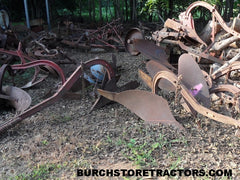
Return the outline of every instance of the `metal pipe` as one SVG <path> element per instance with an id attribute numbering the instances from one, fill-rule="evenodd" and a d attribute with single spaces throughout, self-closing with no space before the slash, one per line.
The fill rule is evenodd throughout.
<path id="1" fill-rule="evenodd" d="M 27 26 L 30 30 L 30 25 L 29 18 L 28 9 L 27 0 L 24 0 L 24 3 L 25 13 Z"/>
<path id="2" fill-rule="evenodd" d="M 49 32 L 51 29 L 50 18 L 49 11 L 49 7 L 48 0 L 45 0 L 46 8 L 47 17 L 48 27 Z"/>

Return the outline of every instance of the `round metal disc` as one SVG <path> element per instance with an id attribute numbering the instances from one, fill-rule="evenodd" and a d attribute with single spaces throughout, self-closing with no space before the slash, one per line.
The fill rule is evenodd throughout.
<path id="1" fill-rule="evenodd" d="M 3 93 L 9 96 L 15 100 L 9 100 L 9 104 L 15 108 L 17 112 L 22 112 L 27 109 L 30 105 L 31 103 L 31 99 L 30 95 L 23 90 L 19 88 L 11 86 L 3 86 L 2 89 Z"/>
<path id="2" fill-rule="evenodd" d="M 131 41 L 135 39 L 144 39 L 143 33 L 142 33 L 140 29 L 136 28 L 132 28 L 132 29 L 128 31 L 126 36 L 125 39 L 125 43 L 124 41 L 126 51 L 127 51 L 132 55 L 138 55 L 140 52 L 135 49 Z"/>

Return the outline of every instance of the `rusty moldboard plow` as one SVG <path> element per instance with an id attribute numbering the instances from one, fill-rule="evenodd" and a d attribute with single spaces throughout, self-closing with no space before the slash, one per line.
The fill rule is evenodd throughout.
<path id="1" fill-rule="evenodd" d="M 189 77 L 189 72 L 184 69 L 178 72 L 185 72 L 179 75 L 183 78 L 180 79 L 172 72 L 168 70 L 160 70 L 155 74 L 153 78 L 147 75 L 142 71 L 139 72 L 141 78 L 149 85 L 152 90 L 152 93 L 143 91 L 136 90 L 132 90 L 127 92 L 116 93 L 100 90 L 99 89 L 99 93 L 103 96 L 124 105 L 143 119 L 150 123 L 161 123 L 167 125 L 171 125 L 181 130 L 185 129 L 174 119 L 169 108 L 166 101 L 161 97 L 155 94 L 159 86 L 159 81 L 165 80 L 172 85 L 175 89 L 176 93 L 180 93 L 185 102 L 184 108 L 192 110 L 193 112 L 197 112 L 211 119 L 224 123 L 233 125 L 238 126 L 240 125 L 240 121 L 224 115 L 217 113 L 213 111 L 208 108 L 210 99 L 209 96 L 209 90 L 205 80 L 203 79 L 204 77 L 199 68 L 199 71 L 194 78 Z M 183 54 L 179 59 L 184 62 L 193 61 L 189 64 L 194 64 L 195 62 L 191 55 Z M 218 89 L 220 92 L 226 91 L 230 91 L 231 87 L 224 86 L 214 90 L 216 93 Z M 240 91 L 232 90 L 233 94 Z M 160 85 L 163 90 L 166 87 Z M 184 82 L 190 78 L 191 81 Z M 195 67 L 199 66 L 196 63 Z M 197 70 L 193 68 L 194 72 Z"/>
<path id="2" fill-rule="evenodd" d="M 148 122 L 158 122 L 164 124 L 169 124 L 180 129 L 184 129 L 173 117 L 167 104 L 162 98 L 157 98 L 156 91 L 159 88 L 168 92 L 171 91 L 175 92 L 175 96 L 181 95 L 181 104 L 186 110 L 194 115 L 198 113 L 217 121 L 239 127 L 240 121 L 233 118 L 216 112 L 209 109 L 215 101 L 211 101 L 213 94 L 216 94 L 221 103 L 225 104 L 227 110 L 233 113 L 239 112 L 239 93 L 238 82 L 236 79 L 236 75 L 232 75 L 235 71 L 238 77 L 240 53 L 240 48 L 237 41 L 240 39 L 240 21 L 239 16 L 235 19 L 231 25 L 225 23 L 215 7 L 205 2 L 197 1 L 189 6 L 186 11 L 180 14 L 179 21 L 170 19 L 166 21 L 163 29 L 153 33 L 152 37 L 145 39 L 140 29 L 136 28 L 131 29 L 127 34 L 125 41 L 126 50 L 133 55 L 139 55 L 140 53 L 151 60 L 145 64 L 149 75 L 140 70 L 139 75 L 148 86 L 152 89 L 152 93 L 148 92 L 133 90 L 126 92 L 115 93 L 101 90 L 98 91 L 102 95 L 125 106 Z M 201 33 L 197 33 L 195 29 L 193 17 L 191 11 L 198 6 L 208 9 L 212 14 L 212 21 L 208 23 Z M 172 46 L 178 46 L 181 55 L 177 62 L 178 70 L 169 63 L 169 58 L 161 44 L 168 44 L 168 48 Z M 209 73 L 201 69 L 201 63 L 207 62 Z M 138 100 L 142 94 L 144 101 Z M 153 113 L 153 111 L 158 111 L 158 113 Z M 186 50 L 189 54 L 185 54 Z M 145 110 L 147 113 L 141 112 Z"/>
<path id="3" fill-rule="evenodd" d="M 125 40 L 125 48 L 133 55 L 137 55 L 142 54 L 151 60 L 146 63 L 146 68 L 148 74 L 139 69 L 139 75 L 151 90 L 150 92 L 139 90 L 129 90 L 137 87 L 139 83 L 133 82 L 121 87 L 116 86 L 117 78 L 111 65 L 106 61 L 99 59 L 88 61 L 79 66 L 67 80 L 59 67 L 55 63 L 44 60 L 34 60 L 24 55 L 19 48 L 16 52 L 0 49 L 0 52 L 17 56 L 21 59 L 21 64 L 13 65 L 8 66 L 10 71 L 35 67 L 35 75 L 38 74 L 40 66 L 46 66 L 55 70 L 62 80 L 62 85 L 53 95 L 42 102 L 29 108 L 23 108 L 21 113 L 16 117 L 4 123 L 0 128 L 1 133 L 26 118 L 59 100 L 64 95 L 78 82 L 80 77 L 85 77 L 85 73 L 84 69 L 99 64 L 105 67 L 106 71 L 102 82 L 102 86 L 98 89 L 100 96 L 92 109 L 102 107 L 110 101 L 115 101 L 123 105 L 143 119 L 147 123 L 160 123 L 173 126 L 184 131 L 184 127 L 175 118 L 172 113 L 167 101 L 156 93 L 159 89 L 168 92 L 175 92 L 175 100 L 178 105 L 182 105 L 185 110 L 195 116 L 198 113 L 204 116 L 219 122 L 240 127 L 240 121 L 229 116 L 214 111 L 213 105 L 217 102 L 226 106 L 226 110 L 231 112 L 233 117 L 240 112 L 239 104 L 239 97 L 240 91 L 239 87 L 240 49 L 239 41 L 240 37 L 240 17 L 235 18 L 231 25 L 225 23 L 215 7 L 205 2 L 197 1 L 189 6 L 186 11 L 180 14 L 178 21 L 174 19 L 169 19 L 164 23 L 164 28 L 153 33 L 152 36 L 145 39 L 140 29 L 134 28 L 127 33 Z M 194 20 L 191 12 L 198 6 L 208 9 L 212 14 L 212 19 L 200 33 L 195 30 Z M 1 87 L 0 91 L 2 99 L 12 101 L 17 98 L 7 94 L 5 89 Z M 168 53 L 178 52 L 178 56 L 176 64 L 172 64 L 171 54 Z M 34 77 L 30 84 L 34 84 L 36 78 Z M 75 43 L 79 43 L 82 39 L 78 39 Z M 90 83 L 91 78 L 86 77 Z M 25 62 L 26 58 L 31 62 Z"/>

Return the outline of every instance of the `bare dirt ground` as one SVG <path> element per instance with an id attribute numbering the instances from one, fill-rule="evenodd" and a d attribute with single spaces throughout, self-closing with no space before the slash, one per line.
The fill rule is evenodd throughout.
<path id="1" fill-rule="evenodd" d="M 166 127 L 162 125 L 145 125 L 143 120 L 138 117 L 120 104 L 115 103 L 89 113 L 93 100 L 92 96 L 86 96 L 77 100 L 62 99 L 55 104 L 28 118 L 0 137 L 0 179 L 83 179 L 76 176 L 77 169 L 93 168 L 98 169 L 124 168 L 128 169 L 139 168 L 168 169 L 203 169 L 207 171 L 211 169 L 232 169 L 233 175 L 232 179 L 240 179 L 240 138 L 235 136 L 236 128 L 232 126 L 219 123 L 201 116 L 194 118 L 189 114 L 180 108 L 174 109 L 173 100 L 174 97 L 170 95 L 163 95 L 168 101 L 171 106 L 175 118 L 186 128 L 186 132 L 182 133 L 170 127 Z M 117 64 L 122 66 L 121 76 L 119 84 L 123 84 L 132 80 L 138 80 L 141 84 L 139 89 L 150 91 L 141 81 L 138 77 L 137 72 L 138 68 L 144 66 L 143 62 L 145 58 L 141 56 L 135 57 L 123 52 L 114 53 L 118 60 Z M 56 84 L 56 79 L 49 77 L 47 80 L 33 88 L 28 90 L 33 99 L 33 104 L 41 100 L 45 93 Z M 79 62 L 84 61 L 97 57 L 111 61 L 111 53 L 86 53 L 75 50 L 70 50 L 68 54 Z M 0 110 L 0 117 L 1 121 L 5 121 L 9 117 L 13 116 L 13 112 L 7 112 Z M 188 179 L 211 179 L 210 177 L 192 177 Z M 226 177 L 214 177 L 213 179 L 229 179 Z M 186 179 L 186 177 L 174 177 L 177 179 Z M 133 176 L 131 179 L 142 179 Z M 124 179 L 122 176 L 118 179 Z M 167 176 L 162 179 L 168 179 Z"/>

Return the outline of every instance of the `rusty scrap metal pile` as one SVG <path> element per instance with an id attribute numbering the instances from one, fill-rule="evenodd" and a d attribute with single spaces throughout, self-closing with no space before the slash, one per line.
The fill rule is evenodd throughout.
<path id="1" fill-rule="evenodd" d="M 76 27 L 70 22 L 66 23 L 67 27 L 67 32 L 64 33 L 64 39 L 60 42 L 71 47 L 77 47 L 85 49 L 97 48 L 110 49 L 120 50 L 124 49 L 123 42 L 122 38 L 121 37 L 123 30 L 122 24 L 120 23 L 120 19 L 117 19 L 95 30 L 89 29 L 83 29 Z M 60 28 L 58 32 L 61 32 Z"/>
<path id="2" fill-rule="evenodd" d="M 99 95 L 91 110 L 102 107 L 111 101 L 115 101 L 123 105 L 143 119 L 147 123 L 160 123 L 173 126 L 181 130 L 185 129 L 174 117 L 169 106 L 167 101 L 163 97 L 158 95 L 160 90 L 166 93 L 174 92 L 175 96 L 175 104 L 180 105 L 188 112 L 195 116 L 199 114 L 219 122 L 240 127 L 240 122 L 237 118 L 240 111 L 239 104 L 239 97 L 240 91 L 239 87 L 240 53 L 240 17 L 235 17 L 231 23 L 225 23 L 215 7 L 205 2 L 197 1 L 189 6 L 185 12 L 180 13 L 179 20 L 171 19 L 167 19 L 163 29 L 153 32 L 151 37 L 144 37 L 140 29 L 136 28 L 131 29 L 126 35 L 124 44 L 126 49 L 130 54 L 135 55 L 141 54 L 145 56 L 149 59 L 146 63 L 146 69 L 138 71 L 141 78 L 152 91 L 135 90 L 139 85 L 137 81 L 130 82 L 118 88 L 116 84 L 119 78 L 117 74 L 116 59 L 113 55 L 113 62 L 111 63 L 101 59 L 90 60 L 77 67 L 70 77 L 66 78 L 60 66 L 53 60 L 38 60 L 42 58 L 50 58 L 60 53 L 59 49 L 51 50 L 43 44 L 47 39 L 39 39 L 32 41 L 32 47 L 37 46 L 41 48 L 37 50 L 27 49 L 28 55 L 24 54 L 20 43 L 17 51 L 13 51 L 2 49 L 0 51 L 5 57 L 0 70 L 0 105 L 8 103 L 12 105 L 18 113 L 17 116 L 12 119 L 4 121 L 0 126 L 0 132 L 3 132 L 21 121 L 55 102 L 65 95 L 72 95 L 79 90 L 83 90 L 88 84 L 93 84 Z M 57 74 L 61 80 L 61 84 L 52 96 L 31 107 L 31 97 L 23 90 L 43 81 L 49 72 Z M 97 40 L 101 42 L 106 46 L 116 49 L 116 46 L 103 42 L 103 36 L 113 40 L 113 39 L 108 33 L 117 35 L 119 39 L 117 42 L 121 43 L 121 39 L 115 27 L 109 32 L 110 23 L 102 28 L 79 37 L 76 41 L 71 41 L 63 40 L 64 43 L 74 46 L 81 46 L 83 39 L 89 39 L 91 33 L 93 40 Z M 14 86 L 3 86 L 4 73 L 8 71 L 9 75 L 13 76 L 17 73 L 28 68 L 34 68 L 34 75 L 31 81 L 19 88 Z M 198 7 L 202 7 L 208 9 L 212 15 L 212 19 L 201 32 L 196 32 L 194 24 L 194 20 L 191 12 Z M 13 55 L 20 59 L 20 63 L 12 64 Z M 171 54 L 177 55 L 179 58 L 174 65 Z M 38 77 L 41 71 L 45 71 L 45 75 Z M 73 59 L 67 58 L 70 63 L 76 63 Z M 92 35 L 98 31 L 101 35 L 98 36 Z M 99 47 L 99 44 L 93 44 L 92 47 Z M 215 108 L 221 106 L 221 112 Z M 66 58 L 66 54 L 62 54 Z M 29 54 L 33 55 L 31 58 Z"/>

